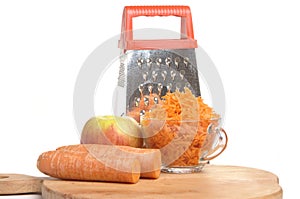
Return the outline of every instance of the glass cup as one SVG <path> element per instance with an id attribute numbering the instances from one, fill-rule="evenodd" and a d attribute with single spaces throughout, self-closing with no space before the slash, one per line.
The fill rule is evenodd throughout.
<path id="1" fill-rule="evenodd" d="M 189 120 L 185 121 L 173 120 L 146 119 L 142 122 L 145 144 L 146 148 L 155 148 L 160 149 L 162 156 L 162 172 L 173 173 L 189 173 L 200 172 L 208 161 L 213 159 L 220 155 L 226 148 L 228 139 L 225 130 L 220 127 L 220 118 L 215 118 L 208 121 L 202 120 Z"/>

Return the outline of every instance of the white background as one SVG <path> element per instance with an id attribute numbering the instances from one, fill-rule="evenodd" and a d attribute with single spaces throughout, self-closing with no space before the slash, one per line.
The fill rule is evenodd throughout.
<path id="1" fill-rule="evenodd" d="M 258 168 L 270 171 L 278 175 L 284 194 L 284 198 L 294 198 L 299 195 L 295 181 L 299 179 L 298 147 L 300 99 L 299 95 L 300 39 L 300 6 L 296 0 L 276 1 L 257 0 L 251 1 L 182 1 L 156 1 L 152 0 L 144 1 L 133 0 L 123 1 L 54 1 L 0 1 L 0 8 L 0 132 L 0 173 L 20 173 L 37 176 L 43 176 L 36 168 L 36 160 L 41 152 L 54 149 L 62 145 L 80 143 L 73 117 L 73 91 L 77 75 L 83 63 L 89 54 L 104 41 L 120 33 L 122 12 L 125 5 L 139 5 L 180 4 L 189 5 L 192 11 L 195 37 L 200 45 L 208 54 L 216 65 L 222 79 L 226 96 L 226 116 L 223 127 L 228 131 L 229 138 L 228 149 L 219 157 L 211 162 L 215 164 L 238 165 Z M 157 28 L 154 23 L 145 23 L 137 22 L 135 28 Z M 177 28 L 178 26 L 171 27 L 168 22 L 168 28 Z M 113 85 L 117 80 L 111 79 Z M 102 110 L 96 110 L 100 115 Z"/>

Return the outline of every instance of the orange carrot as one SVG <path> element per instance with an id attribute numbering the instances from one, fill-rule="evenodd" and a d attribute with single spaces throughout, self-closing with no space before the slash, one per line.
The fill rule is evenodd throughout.
<path id="1" fill-rule="evenodd" d="M 155 179 L 159 178 L 161 171 L 161 153 L 159 149 L 148 149 L 136 148 L 124 146 L 118 146 L 118 148 L 125 151 L 130 153 L 136 158 L 140 161 L 141 165 L 141 178 L 150 178 Z"/>
<path id="2" fill-rule="evenodd" d="M 122 156 L 118 155 L 115 150 L 110 151 L 112 147 L 103 147 L 103 145 L 98 145 L 73 145 L 71 150 L 64 150 L 63 146 L 55 151 L 49 151 L 41 154 L 38 159 L 37 166 L 40 171 L 50 176 L 57 178 L 75 180 L 100 181 L 120 182 L 129 183 L 137 183 L 140 177 L 140 162 L 128 154 L 122 154 Z"/>
<path id="3" fill-rule="evenodd" d="M 141 165 L 141 172 L 140 177 L 143 178 L 150 178 L 155 179 L 159 177 L 160 176 L 161 168 L 161 153 L 159 149 L 148 149 L 136 148 L 128 146 L 106 145 L 88 144 L 83 145 L 92 153 L 97 152 L 93 150 L 93 147 L 100 147 L 103 149 L 101 150 L 106 150 L 119 156 L 124 157 L 129 157 L 132 159 L 138 159 Z M 60 147 L 59 150 L 72 151 L 76 150 L 77 146 L 78 145 L 70 145 L 68 146 Z M 95 145 L 97 146 L 92 146 Z"/>

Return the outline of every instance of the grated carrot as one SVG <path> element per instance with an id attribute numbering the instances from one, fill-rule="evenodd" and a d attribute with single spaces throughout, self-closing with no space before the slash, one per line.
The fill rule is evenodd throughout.
<path id="1" fill-rule="evenodd" d="M 143 121 L 141 121 L 144 131 L 145 141 L 148 148 L 153 148 L 160 149 L 162 154 L 162 163 L 166 166 L 191 166 L 198 165 L 201 157 L 201 149 L 206 139 L 207 129 L 212 119 L 220 117 L 218 116 L 211 107 L 204 103 L 201 97 L 195 97 L 189 89 L 185 88 L 184 92 L 179 92 L 178 90 L 172 93 L 167 93 L 157 105 L 152 106 L 150 111 L 146 112 Z"/>

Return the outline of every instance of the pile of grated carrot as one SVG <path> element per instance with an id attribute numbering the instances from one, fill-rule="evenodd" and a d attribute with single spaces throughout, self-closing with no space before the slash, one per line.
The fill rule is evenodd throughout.
<path id="1" fill-rule="evenodd" d="M 206 139 L 207 129 L 212 119 L 219 118 L 219 115 L 215 113 L 213 109 L 203 102 L 201 97 L 195 97 L 189 89 L 185 88 L 184 92 L 179 92 L 178 90 L 172 93 L 167 93 L 157 105 L 153 105 L 150 111 L 146 112 L 144 119 L 140 122 L 144 130 L 146 146 L 148 148 L 152 148 L 161 149 L 162 157 L 162 162 L 164 166 L 194 166 L 199 164 L 199 160 L 201 157 L 201 147 L 203 146 Z"/>

